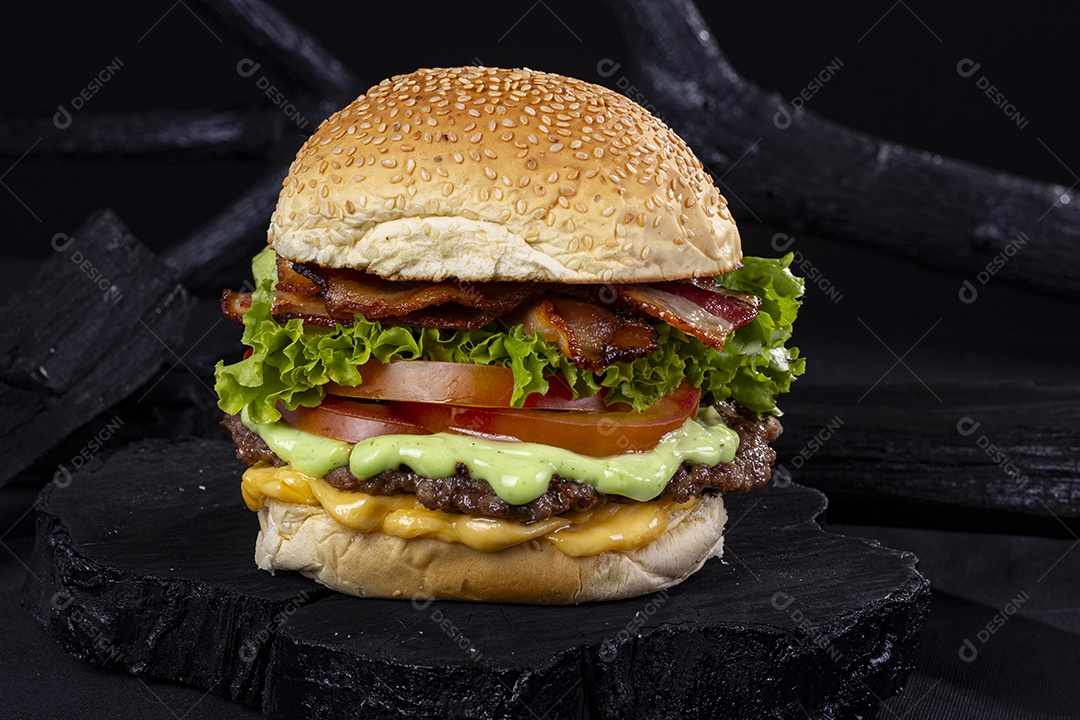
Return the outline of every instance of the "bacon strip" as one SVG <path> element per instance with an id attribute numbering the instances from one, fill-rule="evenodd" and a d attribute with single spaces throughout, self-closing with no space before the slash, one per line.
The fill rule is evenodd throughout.
<path id="1" fill-rule="evenodd" d="M 405 316 L 430 307 L 451 304 L 499 313 L 511 310 L 536 291 L 536 284 L 511 282 L 469 283 L 446 281 L 437 283 L 387 280 L 374 275 L 351 270 L 317 268 L 313 266 L 297 264 L 296 269 L 321 286 L 326 305 L 332 314 L 350 314 L 359 313 L 370 319 Z"/>
<path id="2" fill-rule="evenodd" d="M 298 293 L 281 290 L 279 284 L 270 313 L 280 322 L 298 318 L 307 323 L 331 328 L 337 325 L 350 326 L 354 324 L 354 315 L 331 313 L 321 297 L 310 297 Z M 453 306 L 427 308 L 397 317 L 391 317 L 381 320 L 385 324 L 398 324 L 451 329 L 480 329 L 497 318 L 499 313 L 453 305 Z M 251 308 L 251 293 L 227 290 L 222 294 L 221 305 L 223 313 L 227 318 L 236 322 L 242 322 L 243 315 Z"/>
<path id="3" fill-rule="evenodd" d="M 754 296 L 727 290 L 718 284 L 712 285 L 681 282 L 667 282 L 651 284 L 625 285 L 618 288 L 619 298 L 628 304 L 650 315 L 667 323 L 717 349 L 722 349 L 727 338 L 733 330 L 751 321 L 757 314 L 760 300 Z"/>
<path id="4" fill-rule="evenodd" d="M 342 314 L 330 312 L 322 298 L 317 295 L 309 296 L 284 290 L 279 285 L 275 291 L 274 301 L 271 308 L 271 313 L 279 322 L 300 317 L 304 322 L 331 328 L 338 324 L 350 326 L 355 322 L 352 314 Z"/>
<path id="5" fill-rule="evenodd" d="M 220 301 L 223 314 L 229 319 L 235 322 L 242 322 L 243 315 L 250 309 L 252 298 L 252 293 L 248 292 L 239 292 L 227 289 L 223 291 Z"/>
<path id="6" fill-rule="evenodd" d="M 599 370 L 615 362 L 630 361 L 646 355 L 657 348 L 657 333 L 653 327 L 641 319 L 620 317 L 610 310 L 576 299 L 560 296 L 549 296 L 520 309 L 511 317 L 511 324 L 521 323 L 526 334 L 536 334 L 558 345 L 563 354 L 580 367 L 591 370 Z"/>
<path id="7" fill-rule="evenodd" d="M 277 290 L 295 293 L 307 296 L 318 296 L 321 292 L 322 288 L 317 282 L 297 272 L 293 267 L 293 263 L 278 257 L 277 262 L 278 277 Z"/>
<path id="8" fill-rule="evenodd" d="M 445 329 L 479 329 L 496 320 L 506 327 L 522 323 L 526 333 L 539 335 L 553 343 L 581 368 L 595 370 L 644 356 L 657 349 L 657 332 L 637 311 L 665 322 L 719 350 L 733 330 L 751 321 L 756 315 L 761 301 L 751 294 L 728 290 L 711 278 L 674 282 L 612 286 L 559 286 L 513 282 L 463 283 L 448 281 L 436 283 L 391 281 L 357 271 L 321 268 L 278 260 L 278 282 L 271 312 L 278 321 L 299 318 L 305 322 L 326 327 L 353 325 L 355 313 L 385 323 Z M 221 300 L 224 315 L 239 322 L 251 305 L 251 294 L 226 291 Z"/>

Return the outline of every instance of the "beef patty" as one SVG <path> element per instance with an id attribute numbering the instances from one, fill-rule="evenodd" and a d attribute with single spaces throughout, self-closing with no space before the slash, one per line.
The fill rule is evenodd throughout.
<path id="1" fill-rule="evenodd" d="M 623 497 L 599 493 L 590 486 L 554 475 L 544 495 L 524 505 L 511 505 L 498 497 L 487 482 L 470 476 L 465 465 L 459 463 L 453 476 L 432 479 L 422 477 L 405 467 L 385 471 L 364 481 L 353 476 L 348 467 L 339 467 L 323 478 L 338 489 L 378 495 L 415 494 L 424 507 L 450 512 L 521 521 L 540 520 L 575 510 L 584 510 L 607 501 L 627 501 Z M 738 434 L 740 443 L 733 461 L 712 466 L 684 463 L 676 472 L 662 494 L 682 503 L 706 491 L 744 491 L 767 484 L 776 455 L 769 444 L 780 436 L 783 427 L 775 417 L 759 419 L 751 412 L 734 402 L 726 401 L 715 406 L 726 424 Z M 243 425 L 238 415 L 226 416 L 222 424 L 231 432 L 237 448 L 237 457 L 248 465 L 264 462 L 277 466 L 285 464 L 261 438 Z"/>

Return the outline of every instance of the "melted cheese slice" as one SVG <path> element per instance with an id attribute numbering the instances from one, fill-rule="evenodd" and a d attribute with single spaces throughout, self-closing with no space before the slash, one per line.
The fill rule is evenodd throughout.
<path id="1" fill-rule="evenodd" d="M 572 557 L 593 556 L 610 550 L 629 551 L 653 541 L 667 529 L 671 512 L 690 510 L 696 503 L 696 498 L 682 504 L 665 498 L 646 502 L 607 503 L 588 510 L 573 512 L 543 520 L 529 523 L 459 514 L 427 509 L 412 495 L 376 496 L 359 492 L 339 490 L 323 480 L 306 475 L 287 467 L 274 467 L 261 463 L 249 468 L 243 475 L 241 490 L 247 506 L 254 512 L 262 508 L 268 497 L 287 502 L 321 507 L 344 526 L 359 532 L 380 532 L 403 538 L 422 537 L 464 544 L 475 550 L 490 552 L 534 540 L 550 541 L 560 551 Z"/>

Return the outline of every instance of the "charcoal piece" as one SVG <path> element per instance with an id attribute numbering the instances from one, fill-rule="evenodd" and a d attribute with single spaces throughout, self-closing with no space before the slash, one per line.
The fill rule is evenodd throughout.
<path id="1" fill-rule="evenodd" d="M 171 112 L 154 111 L 137 113 L 82 116 L 58 133 L 55 117 L 15 118 L 0 124 L 0 155 L 20 156 L 32 145 L 37 156 L 87 159 L 109 157 L 146 157 L 161 156 L 193 158 L 220 156 L 261 157 L 286 133 L 286 117 L 276 111 L 193 111 Z"/>
<path id="2" fill-rule="evenodd" d="M 220 296 L 221 286 L 212 286 L 212 280 L 216 274 L 233 263 L 253 255 L 266 241 L 266 229 L 276 204 L 283 178 L 287 176 L 294 148 L 279 148 L 275 152 L 273 160 L 281 162 L 265 173 L 250 187 L 227 207 L 205 223 L 182 243 L 171 248 L 164 254 L 164 261 L 182 277 L 187 288 L 194 290 L 206 288 L 214 296 Z"/>
<path id="3" fill-rule="evenodd" d="M 1039 385 L 1029 382 L 975 382 L 959 385 L 934 385 L 940 404 L 919 384 L 881 384 L 870 393 L 848 386 L 804 386 L 784 399 L 784 434 L 776 443 L 780 473 L 829 494 L 831 521 L 894 525 L 898 524 L 977 532 L 1032 534 L 1069 538 L 1080 532 L 1080 467 L 1075 456 L 1080 445 L 1080 387 Z"/>
<path id="4" fill-rule="evenodd" d="M 217 23 L 222 25 L 242 43 L 257 48 L 302 87 L 317 94 L 331 105 L 327 114 L 335 111 L 362 91 L 359 82 L 349 69 L 326 49 L 316 38 L 266 2 L 258 0 L 200 0 Z"/>
<path id="5" fill-rule="evenodd" d="M 53 252 L 34 276 L 0 308 L 5 321 L 0 327 L 0 345 L 3 355 L 0 364 L 0 378 L 10 384 L 57 393 L 69 391 L 131 335 L 140 334 L 157 343 L 139 322 L 148 320 L 156 313 L 182 311 L 184 303 L 178 277 L 163 266 L 149 249 L 134 237 L 116 214 L 106 209 L 95 213 L 72 235 L 58 234 L 51 239 Z"/>
<path id="6" fill-rule="evenodd" d="M 5 319 L 0 336 L 4 354 L 0 363 L 0 434 L 5 440 L 0 447 L 0 483 L 6 482 L 73 431 L 140 387 L 158 372 L 162 360 L 173 357 L 183 335 L 190 306 L 186 290 L 177 283 L 176 277 L 142 245 L 110 210 L 94 214 L 75 235 L 69 247 L 63 237 L 55 242 L 61 248 L 0 311 Z"/>

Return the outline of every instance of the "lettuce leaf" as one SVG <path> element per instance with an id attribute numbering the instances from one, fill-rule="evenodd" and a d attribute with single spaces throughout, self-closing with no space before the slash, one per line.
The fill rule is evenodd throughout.
<path id="1" fill-rule="evenodd" d="M 744 258 L 743 267 L 718 278 L 725 287 L 753 293 L 762 299 L 761 310 L 753 321 L 732 333 L 722 353 L 664 323 L 657 323 L 659 350 L 632 362 L 614 364 L 596 373 L 578 368 L 553 344 L 535 336 L 526 336 L 520 325 L 503 332 L 491 326 L 477 330 L 452 330 L 383 325 L 357 316 L 354 326 L 330 329 L 306 326 L 298 318 L 280 324 L 270 315 L 276 274 L 274 253 L 269 247 L 254 258 L 253 269 L 256 285 L 250 310 L 245 314 L 243 341 L 253 352 L 248 358 L 229 365 L 220 360 L 215 369 L 215 385 L 221 409 L 232 415 L 246 406 L 253 422 L 265 423 L 279 420 L 278 403 L 289 409 L 317 405 L 323 397 L 322 385 L 331 381 L 351 387 L 362 383 L 357 367 L 373 358 L 381 361 L 422 359 L 507 367 L 513 371 L 515 387 L 510 403 L 519 408 L 527 395 L 548 390 L 547 376 L 564 376 L 576 397 L 590 396 L 607 387 L 607 402 L 626 402 L 642 411 L 687 380 L 703 389 L 703 403 L 732 398 L 761 414 L 777 413 L 775 400 L 805 368 L 796 348 L 786 348 L 804 284 L 787 270 L 793 255 L 780 259 Z"/>

